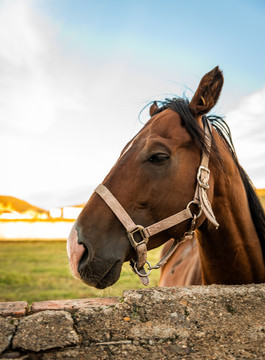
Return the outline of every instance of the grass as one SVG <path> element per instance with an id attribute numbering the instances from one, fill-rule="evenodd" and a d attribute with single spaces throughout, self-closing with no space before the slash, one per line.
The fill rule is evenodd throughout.
<path id="1" fill-rule="evenodd" d="M 132 271 L 127 263 L 123 265 L 121 276 L 118 282 L 111 287 L 104 290 L 98 290 L 84 284 L 79 280 L 73 278 L 70 272 L 66 252 L 66 246 L 65 242 L 32 242 L 0 242 L 0 301 L 26 301 L 30 303 L 37 301 L 61 299 L 72 299 L 94 297 L 121 296 L 123 291 L 127 289 L 134 289 L 143 287 L 138 278 Z M 148 259 L 153 265 L 158 259 L 160 250 L 156 249 L 148 252 Z M 158 286 L 159 270 L 153 271 L 150 277 L 150 286 Z"/>

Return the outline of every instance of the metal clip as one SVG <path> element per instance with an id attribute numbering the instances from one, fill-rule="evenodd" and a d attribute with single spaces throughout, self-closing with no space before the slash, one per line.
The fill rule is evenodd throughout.
<path id="1" fill-rule="evenodd" d="M 203 171 L 207 172 L 208 176 L 209 179 L 210 170 L 207 168 L 201 165 L 198 170 L 197 175 L 197 179 L 199 186 L 207 190 L 209 189 L 209 186 L 207 182 L 206 184 L 201 181 L 201 179 L 202 171 Z M 208 178 L 207 181 L 208 183 Z"/>

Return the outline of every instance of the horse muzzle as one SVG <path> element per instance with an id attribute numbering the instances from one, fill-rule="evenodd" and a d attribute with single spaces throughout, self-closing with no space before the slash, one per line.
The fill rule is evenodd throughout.
<path id="1" fill-rule="evenodd" d="M 121 270 L 124 260 L 119 258 L 118 259 L 114 256 L 109 256 L 107 259 L 94 253 L 88 244 L 85 244 L 86 242 L 79 239 L 77 231 L 74 224 L 67 241 L 67 251 L 70 267 L 72 273 L 75 277 L 80 279 L 88 285 L 95 287 L 99 289 L 103 289 L 107 287 L 112 285 L 119 279 Z"/>

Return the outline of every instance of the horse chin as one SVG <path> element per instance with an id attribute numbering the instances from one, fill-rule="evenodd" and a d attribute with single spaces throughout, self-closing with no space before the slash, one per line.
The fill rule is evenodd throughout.
<path id="1" fill-rule="evenodd" d="M 119 279 L 122 267 L 123 261 L 119 260 L 113 264 L 111 267 L 103 272 L 97 272 L 96 274 L 90 270 L 90 267 L 83 267 L 82 264 L 79 264 L 78 270 L 81 280 L 86 284 L 90 286 L 92 286 L 98 289 L 104 289 L 116 283 Z"/>

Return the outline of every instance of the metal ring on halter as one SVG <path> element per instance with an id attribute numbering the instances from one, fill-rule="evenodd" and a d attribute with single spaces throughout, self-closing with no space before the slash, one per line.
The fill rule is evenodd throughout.
<path id="1" fill-rule="evenodd" d="M 148 269 L 151 273 L 151 270 L 155 270 L 160 268 L 161 267 L 157 264 L 153 266 L 150 265 L 150 263 Z"/>
<path id="2" fill-rule="evenodd" d="M 152 269 L 149 268 L 151 268 L 151 264 L 147 261 L 144 263 L 148 265 L 148 269 L 150 269 L 148 272 L 143 274 L 142 272 L 141 274 L 137 268 L 137 263 L 134 263 L 134 269 L 137 274 L 138 275 L 142 277 L 146 277 L 150 275 Z"/>
<path id="3" fill-rule="evenodd" d="M 196 213 L 196 218 L 200 217 L 202 213 L 202 211 L 201 204 L 196 201 L 197 200 L 191 200 L 193 201 L 189 202 L 186 208 L 187 209 L 189 209 L 192 204 L 197 205 L 199 209 L 199 213 L 197 215 Z"/>

